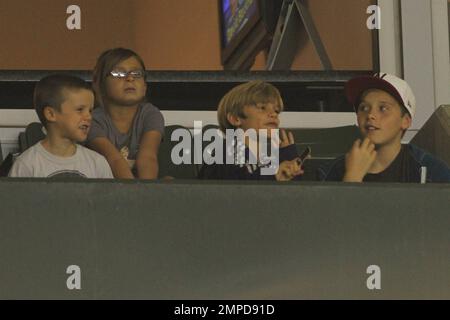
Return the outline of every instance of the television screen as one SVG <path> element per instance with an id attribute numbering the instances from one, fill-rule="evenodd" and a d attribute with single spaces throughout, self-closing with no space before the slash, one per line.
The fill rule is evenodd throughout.
<path id="1" fill-rule="evenodd" d="M 221 59 L 224 69 L 233 70 L 248 70 L 251 66 L 256 55 L 263 49 L 269 46 L 274 32 L 281 8 L 281 1 L 265 0 L 219 0 L 219 7 L 221 38 Z"/>
<path id="2" fill-rule="evenodd" d="M 257 9 L 256 0 L 223 0 L 222 3 L 223 26 L 222 31 L 223 42 L 226 47 L 243 28 L 250 20 L 253 16 L 257 15 Z"/>

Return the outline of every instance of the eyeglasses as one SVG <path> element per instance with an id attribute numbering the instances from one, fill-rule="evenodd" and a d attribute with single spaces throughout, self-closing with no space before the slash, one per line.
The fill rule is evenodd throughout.
<path id="1" fill-rule="evenodd" d="M 110 72 L 110 75 L 115 78 L 123 79 L 128 77 L 130 75 L 135 79 L 139 79 L 144 77 L 145 73 L 143 70 L 134 70 L 126 72 L 127 71 L 116 71 L 114 70 Z"/>

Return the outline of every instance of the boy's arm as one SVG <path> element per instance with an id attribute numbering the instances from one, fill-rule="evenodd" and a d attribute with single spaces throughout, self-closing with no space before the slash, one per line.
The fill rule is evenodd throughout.
<path id="1" fill-rule="evenodd" d="M 295 159 L 299 157 L 295 144 L 291 144 L 289 145 L 284 147 L 280 147 L 279 152 L 279 162 L 281 163 L 285 161 L 290 161 Z"/>
<path id="2" fill-rule="evenodd" d="M 114 178 L 112 171 L 109 164 L 105 158 L 104 156 L 99 155 L 97 160 L 96 163 L 96 172 L 97 178 L 107 179 L 111 179 Z"/>
<path id="3" fill-rule="evenodd" d="M 158 163 L 158 152 L 160 144 L 162 137 L 160 132 L 153 130 L 151 131 L 145 132 L 141 139 L 138 153 L 136 159 L 136 165 L 138 177 L 142 179 L 157 179 L 159 170 Z"/>
<path id="4" fill-rule="evenodd" d="M 33 177 L 33 170 L 24 162 L 19 158 L 14 162 L 14 163 L 11 169 L 8 174 L 8 177 Z"/>
<path id="5" fill-rule="evenodd" d="M 294 138 L 292 132 L 288 132 L 284 129 L 280 129 L 280 133 L 279 156 L 279 167 L 276 175 L 275 176 L 276 180 L 278 181 L 301 180 L 302 176 L 304 173 L 303 164 L 298 153 Z M 300 163 L 296 161 L 300 160 Z"/>
<path id="6" fill-rule="evenodd" d="M 127 162 L 121 154 L 117 149 L 107 138 L 103 137 L 98 137 L 89 142 L 88 144 L 90 148 L 104 156 L 109 164 L 110 167 L 115 178 L 124 179 L 133 179 L 134 177 L 131 171 Z"/>
<path id="7" fill-rule="evenodd" d="M 277 181 L 301 180 L 301 177 L 304 173 L 303 165 L 297 161 L 300 157 L 297 151 L 296 145 L 293 143 L 293 139 L 292 137 L 289 144 L 280 145 L 279 154 L 279 167 L 275 177 Z M 288 134 L 292 135 L 291 133 Z"/>

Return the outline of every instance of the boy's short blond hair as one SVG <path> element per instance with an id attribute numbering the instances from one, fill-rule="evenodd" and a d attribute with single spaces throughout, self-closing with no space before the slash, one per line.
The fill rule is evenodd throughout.
<path id="1" fill-rule="evenodd" d="M 260 103 L 271 103 L 278 104 L 281 112 L 284 108 L 282 99 L 279 90 L 271 84 L 259 80 L 257 81 L 251 81 L 237 86 L 230 90 L 221 100 L 218 107 L 218 122 L 221 130 L 224 132 L 228 129 L 234 129 L 235 127 L 227 119 L 228 114 L 242 118 L 246 118 L 244 111 L 244 106 L 249 106 L 256 105 Z"/>

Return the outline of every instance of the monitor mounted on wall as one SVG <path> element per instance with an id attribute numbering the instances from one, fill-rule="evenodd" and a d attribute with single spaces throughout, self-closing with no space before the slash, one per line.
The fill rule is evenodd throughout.
<path id="1" fill-rule="evenodd" d="M 272 39 L 280 12 L 282 1 L 264 0 L 219 0 L 219 10 L 221 41 L 221 61 L 225 70 L 249 70 L 253 64 L 255 57 L 262 49 L 269 47 Z"/>

